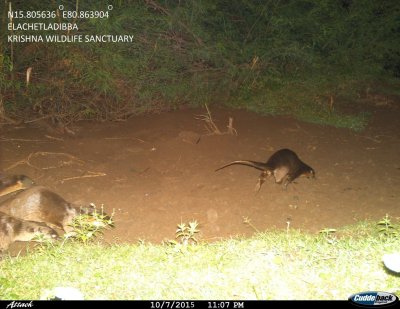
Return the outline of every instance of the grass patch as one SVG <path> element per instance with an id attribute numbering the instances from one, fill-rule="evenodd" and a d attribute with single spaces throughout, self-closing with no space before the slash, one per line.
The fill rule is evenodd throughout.
<path id="1" fill-rule="evenodd" d="M 337 102 L 343 96 L 363 109 L 368 110 L 363 98 L 369 94 L 384 96 L 398 96 L 400 69 L 399 59 L 400 51 L 398 8 L 396 1 L 389 1 L 383 5 L 378 1 L 366 0 L 362 2 L 350 1 L 245 1 L 241 0 L 223 1 L 206 0 L 200 1 L 111 1 L 113 8 L 108 19 L 79 19 L 79 30 L 69 33 L 76 35 L 108 33 L 115 35 L 133 35 L 134 41 L 127 43 L 53 43 L 45 42 L 18 44 L 9 42 L 10 31 L 0 32 L 0 117 L 10 123 L 47 117 L 54 123 L 66 125 L 83 119 L 102 120 L 121 120 L 137 114 L 152 113 L 184 107 L 197 107 L 207 104 L 234 106 L 266 114 L 282 114 L 317 123 L 361 130 L 367 125 L 367 113 L 347 114 L 332 107 L 332 97 Z M 57 3 L 49 0 L 17 3 L 13 8 L 28 11 L 57 10 Z M 110 3 L 102 1 L 96 3 L 77 1 L 80 11 L 96 11 Z M 7 29 L 8 2 L 3 3 L 0 27 Z M 55 17 L 42 22 L 71 22 L 68 18 Z M 27 68 L 33 68 L 30 84 L 26 82 Z M 18 35 L 30 33 L 16 29 L 12 34 Z M 47 31 L 34 31 L 35 35 L 48 35 Z M 26 19 L 18 19 L 20 23 L 30 22 Z M 68 9 L 76 9 L 72 3 Z"/>
<path id="2" fill-rule="evenodd" d="M 197 243 L 171 242 L 167 244 L 157 245 L 144 242 L 135 245 L 117 244 L 107 246 L 95 243 L 82 244 L 74 242 L 53 245 L 39 250 L 34 250 L 27 255 L 14 258 L 5 256 L 0 263 L 0 299 L 39 299 L 45 290 L 60 286 L 71 286 L 79 289 L 86 299 L 101 299 L 108 300 L 125 299 L 136 300 L 181 299 L 189 300 L 224 299 L 268 300 L 277 299 L 346 299 L 353 293 L 369 290 L 377 290 L 400 293 L 400 276 L 387 271 L 382 262 L 383 254 L 398 251 L 399 235 L 391 231 L 397 227 L 389 222 L 391 227 L 382 223 L 379 230 L 376 224 L 364 223 L 338 230 L 327 229 L 316 235 L 306 234 L 295 230 L 260 233 L 249 239 L 231 239 L 215 243 Z"/>

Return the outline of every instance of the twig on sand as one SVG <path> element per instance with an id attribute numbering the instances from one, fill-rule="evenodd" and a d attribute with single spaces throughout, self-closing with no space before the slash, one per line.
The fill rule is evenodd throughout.
<path id="1" fill-rule="evenodd" d="M 20 139 L 8 138 L 0 137 L 0 142 L 16 141 L 19 142 L 47 142 L 44 140 L 28 139 Z"/>
<path id="2" fill-rule="evenodd" d="M 56 137 L 51 136 L 49 135 L 45 135 L 45 137 L 52 140 L 63 141 L 64 141 L 64 139 Z"/>
<path id="3" fill-rule="evenodd" d="M 234 127 L 233 129 L 233 118 L 231 117 L 229 117 L 229 122 L 227 128 L 228 128 L 227 133 L 232 135 L 236 135 L 237 137 L 238 133 L 237 135 L 237 131 Z"/>
<path id="4" fill-rule="evenodd" d="M 198 116 L 194 118 L 197 119 L 201 120 L 205 122 L 205 127 L 208 132 L 207 136 L 208 135 L 217 135 L 232 134 L 237 135 L 237 132 L 235 128 L 233 128 L 233 118 L 229 116 L 229 122 L 227 128 L 229 129 L 225 132 L 221 132 L 217 126 L 214 122 L 212 118 L 211 113 L 207 105 L 205 103 L 205 107 L 207 111 L 207 114 L 202 115 L 198 115 Z"/>
<path id="5" fill-rule="evenodd" d="M 61 183 L 65 181 L 79 179 L 86 178 L 99 177 L 108 175 L 106 173 L 98 172 L 94 172 L 88 171 L 85 175 L 79 176 L 77 176 L 65 178 L 59 181 Z"/>
<path id="6" fill-rule="evenodd" d="M 32 153 L 26 158 L 15 163 L 8 167 L 4 169 L 6 171 L 16 167 L 16 166 L 20 165 L 25 164 L 33 168 L 38 170 L 42 169 L 43 170 L 57 168 L 67 165 L 70 165 L 74 163 L 82 165 L 85 162 L 81 160 L 72 155 L 65 153 L 43 152 L 35 152 L 37 153 Z M 61 156 L 65 157 L 69 159 L 68 161 L 60 160 L 58 165 L 56 166 L 38 167 L 32 164 L 31 161 L 32 158 L 38 157 L 39 156 Z"/>
<path id="7" fill-rule="evenodd" d="M 134 137 L 107 137 L 104 139 L 109 140 L 120 140 L 129 139 L 133 139 L 137 140 L 142 143 L 145 143 L 145 141 L 141 139 Z"/>

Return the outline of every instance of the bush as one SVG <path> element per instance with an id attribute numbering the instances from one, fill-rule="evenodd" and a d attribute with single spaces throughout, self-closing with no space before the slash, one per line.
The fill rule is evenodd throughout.
<path id="1" fill-rule="evenodd" d="M 201 106 L 206 103 L 215 103 L 275 114 L 291 114 L 303 119 L 331 124 L 337 110 L 331 107 L 332 97 L 335 104 L 343 97 L 357 99 L 373 81 L 392 80 L 400 75 L 400 49 L 398 9 L 397 1 L 331 1 L 292 0 L 283 2 L 238 0 L 228 1 L 147 1 L 76 2 L 74 6 L 66 1 L 65 6 L 72 11 L 78 3 L 80 10 L 103 10 L 110 3 L 114 7 L 108 19 L 80 19 L 76 21 L 79 28 L 78 34 L 134 34 L 134 42 L 128 43 L 9 43 L 6 31 L 1 34 L 0 59 L 0 101 L 8 114 L 29 118 L 34 116 L 53 117 L 65 123 L 82 119 L 119 119 L 142 113 L 179 108 L 184 105 Z M 54 1 L 28 2 L 12 1 L 13 9 L 36 10 L 56 10 Z M 359 121 L 361 115 L 355 115 L 354 119 L 344 126 L 361 127 L 366 124 Z M 33 74 L 29 87 L 24 83 L 27 67 L 33 67 Z M 6 29 L 8 6 L 4 1 L 2 27 Z M 64 21 L 57 18 L 53 20 L 45 19 L 46 23 Z M 28 34 L 21 31 L 14 31 L 14 34 Z M 35 35 L 48 33 L 35 31 Z M 19 18 L 15 23 L 25 21 Z"/>

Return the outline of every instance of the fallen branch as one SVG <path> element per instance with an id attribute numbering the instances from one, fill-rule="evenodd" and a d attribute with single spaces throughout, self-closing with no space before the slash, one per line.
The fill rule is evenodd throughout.
<path id="1" fill-rule="evenodd" d="M 62 166 L 67 165 L 73 164 L 74 162 L 78 164 L 84 164 L 84 161 L 81 160 L 72 155 L 65 153 L 42 152 L 41 152 L 35 152 L 37 153 L 32 153 L 26 158 L 15 163 L 8 167 L 4 169 L 6 171 L 11 169 L 19 165 L 25 164 L 33 168 L 38 170 L 42 169 L 43 170 L 62 167 Z M 61 161 L 59 165 L 57 166 L 42 167 L 42 168 L 36 166 L 31 163 L 31 159 L 39 156 L 64 156 L 70 159 L 68 160 L 70 161 Z"/>
<path id="2" fill-rule="evenodd" d="M 194 118 L 197 119 L 201 120 L 205 122 L 205 127 L 208 132 L 207 136 L 208 135 L 212 135 L 216 134 L 217 135 L 232 134 L 237 135 L 237 131 L 233 127 L 233 118 L 229 116 L 229 122 L 227 128 L 229 129 L 225 132 L 221 132 L 217 126 L 214 122 L 212 118 L 211 113 L 207 105 L 205 103 L 206 111 L 207 109 L 207 114 L 203 115 L 198 115 L 198 116 Z"/>
<path id="3" fill-rule="evenodd" d="M 237 135 L 237 131 L 234 127 L 233 129 L 233 118 L 231 117 L 229 117 L 229 122 L 227 127 L 228 129 L 227 133 L 230 134 L 232 134 L 233 136 L 233 134 L 237 136 L 238 134 Z"/>
<path id="4" fill-rule="evenodd" d="M 45 135 L 46 138 L 59 141 L 64 141 L 64 139 L 56 137 L 51 136 L 49 135 Z"/>
<path id="5" fill-rule="evenodd" d="M 46 142 L 45 140 L 41 140 L 29 139 L 16 139 L 10 138 L 10 139 L 2 137 L 0 138 L 0 142 L 14 141 L 23 142 Z"/>
<path id="6" fill-rule="evenodd" d="M 133 137 L 107 137 L 104 139 L 109 140 L 116 140 L 131 139 L 137 140 L 141 142 L 141 143 L 145 143 L 145 141 L 141 139 Z"/>
<path id="7" fill-rule="evenodd" d="M 86 175 L 70 177 L 60 180 L 61 183 L 65 181 L 79 179 L 84 178 L 88 178 L 97 177 L 106 176 L 106 173 L 98 172 L 94 172 L 88 171 Z"/>

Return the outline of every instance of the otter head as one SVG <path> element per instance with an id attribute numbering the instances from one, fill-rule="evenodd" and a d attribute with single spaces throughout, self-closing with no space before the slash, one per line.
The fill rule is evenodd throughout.
<path id="1" fill-rule="evenodd" d="M 308 169 L 304 175 L 308 178 L 316 179 L 316 177 L 314 169 L 310 167 L 308 167 Z"/>
<path id="2" fill-rule="evenodd" d="M 92 203 L 87 206 L 77 206 L 79 210 L 79 214 L 84 217 L 87 223 L 97 227 L 102 228 L 109 226 L 113 227 L 114 223 L 111 216 L 110 216 L 104 212 L 103 208 L 96 208 L 96 206 Z"/>
<path id="3" fill-rule="evenodd" d="M 11 176 L 1 176 L 0 179 L 0 196 L 3 196 L 17 191 L 26 189 L 34 185 L 34 184 L 33 180 L 28 177 L 24 175 L 15 175 Z"/>
<path id="4" fill-rule="evenodd" d="M 34 241 L 38 242 L 51 241 L 57 239 L 58 235 L 56 231 L 43 223 L 33 221 L 29 221 L 14 219 L 14 241 Z"/>
<path id="5" fill-rule="evenodd" d="M 36 227 L 34 232 L 33 235 L 32 240 L 40 242 L 46 240 L 55 240 L 59 238 L 59 236 L 57 232 L 55 230 L 44 224 L 41 224 Z"/>
<path id="6" fill-rule="evenodd" d="M 23 175 L 16 175 L 15 178 L 17 182 L 18 186 L 19 184 L 20 189 L 25 189 L 30 187 L 34 185 L 35 184 L 33 180 L 27 176 Z"/>

